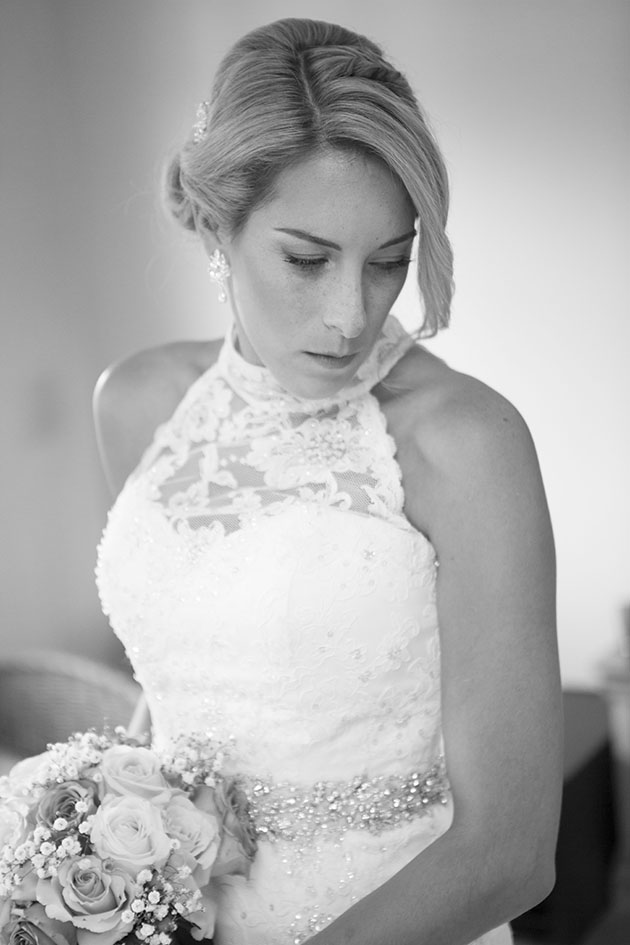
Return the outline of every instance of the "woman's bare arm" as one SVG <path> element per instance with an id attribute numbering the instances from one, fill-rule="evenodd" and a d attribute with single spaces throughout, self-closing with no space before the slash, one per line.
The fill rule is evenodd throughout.
<path id="1" fill-rule="evenodd" d="M 137 738 L 151 733 L 151 719 L 146 697 L 142 694 L 139 698 L 127 727 L 127 734 L 132 737 Z"/>
<path id="2" fill-rule="evenodd" d="M 308 942 L 315 945 L 463 945 L 530 907 L 550 892 L 554 877 L 554 857 L 561 789 L 561 701 L 555 631 L 555 569 L 552 533 L 535 451 L 525 424 L 515 410 L 495 393 L 467 378 L 439 409 L 420 410 L 405 460 L 407 511 L 410 520 L 430 536 L 439 557 L 438 599 L 442 652 L 442 710 L 448 770 L 454 797 L 454 820 L 451 828 L 399 873 Z"/>
<path id="3" fill-rule="evenodd" d="M 170 417 L 188 387 L 208 365 L 207 360 L 216 357 L 216 342 L 200 344 L 185 342 L 142 351 L 115 364 L 104 372 L 99 379 L 94 392 L 94 417 L 98 446 L 106 478 L 113 495 L 118 493 L 149 445 L 158 425 Z M 141 695 L 127 727 L 127 733 L 135 738 L 151 731 L 151 718 L 145 696 Z"/>
<path id="4" fill-rule="evenodd" d="M 103 373 L 97 383 L 94 394 L 94 419 L 98 446 L 105 475 L 113 495 L 117 495 L 127 478 L 136 467 L 159 425 L 169 419 L 188 388 L 196 379 L 216 359 L 221 341 L 208 342 L 178 342 L 139 352 L 114 364 Z"/>

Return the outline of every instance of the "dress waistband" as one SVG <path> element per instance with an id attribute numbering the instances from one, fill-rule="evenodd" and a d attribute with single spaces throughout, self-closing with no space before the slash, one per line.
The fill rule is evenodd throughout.
<path id="1" fill-rule="evenodd" d="M 238 778 L 249 799 L 249 809 L 259 840 L 301 842 L 308 844 L 323 834 L 330 839 L 338 839 L 349 830 L 365 830 L 377 835 L 425 813 L 436 803 L 447 804 L 449 799 L 449 786 L 443 758 L 439 758 L 428 770 L 407 775 L 388 775 L 371 778 L 360 776 L 350 781 L 320 781 L 308 787 L 286 782 L 273 782 L 250 778 Z"/>

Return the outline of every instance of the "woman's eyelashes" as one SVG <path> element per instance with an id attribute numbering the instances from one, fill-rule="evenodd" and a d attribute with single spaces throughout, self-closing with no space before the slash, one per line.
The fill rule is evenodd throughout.
<path id="1" fill-rule="evenodd" d="M 370 264 L 384 271 L 393 271 L 408 267 L 411 261 L 411 257 L 403 257 L 403 258 L 379 261 Z"/>
<path id="2" fill-rule="evenodd" d="M 292 266 L 305 271 L 314 271 L 321 270 L 329 261 L 328 257 L 320 256 L 303 256 L 289 253 L 285 253 L 284 256 L 285 261 Z M 391 272 L 395 272 L 401 269 L 408 267 L 411 261 L 410 257 L 407 256 L 394 259 L 378 260 L 368 263 L 369 266 L 375 269 L 386 273 Z"/>
<path id="3" fill-rule="evenodd" d="M 320 267 L 325 264 L 328 260 L 326 257 L 302 256 L 286 253 L 284 256 L 286 262 L 299 268 L 308 269 L 314 269 Z"/>

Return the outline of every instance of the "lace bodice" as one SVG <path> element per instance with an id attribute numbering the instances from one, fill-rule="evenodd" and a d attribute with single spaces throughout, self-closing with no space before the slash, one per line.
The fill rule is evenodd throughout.
<path id="1" fill-rule="evenodd" d="M 112 508 L 99 550 L 97 580 L 104 609 L 125 646 L 149 704 L 156 740 L 163 743 L 183 732 L 209 730 L 232 745 L 228 761 L 234 773 L 278 785 L 289 783 L 302 793 L 317 781 L 350 784 L 356 777 L 407 784 L 411 772 L 429 772 L 441 757 L 439 638 L 435 602 L 436 557 L 430 542 L 406 520 L 400 471 L 382 410 L 372 391 L 413 343 L 391 315 L 372 351 L 349 385 L 331 399 L 306 400 L 292 396 L 263 368 L 245 362 L 228 336 L 216 363 L 193 384 L 171 418 L 155 432 L 156 437 Z M 217 945 L 297 942 L 389 875 L 448 826 L 449 810 L 430 803 L 420 814 L 390 829 L 385 849 L 378 832 L 348 830 L 338 848 L 323 848 L 318 824 L 259 850 L 249 885 L 227 889 Z M 369 850 L 370 869 L 356 879 L 356 859 Z"/>

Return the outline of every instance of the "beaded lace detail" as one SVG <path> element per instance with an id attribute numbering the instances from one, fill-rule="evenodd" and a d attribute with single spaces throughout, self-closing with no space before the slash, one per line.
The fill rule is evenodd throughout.
<path id="1" fill-rule="evenodd" d="M 270 841 L 260 843 L 249 882 L 240 877 L 222 879 L 215 945 L 290 945 L 301 942 L 397 871 L 448 827 L 451 811 L 446 782 L 427 783 L 441 757 L 439 645 L 435 598 L 436 557 L 430 542 L 404 518 L 401 475 L 379 403 L 371 392 L 413 343 L 391 315 L 377 343 L 351 383 L 334 397 L 316 401 L 297 398 L 286 392 L 266 369 L 245 362 L 228 337 L 215 364 L 192 385 L 171 419 L 157 430 L 154 441 L 112 508 L 99 550 L 97 579 L 104 610 L 125 646 L 149 703 L 156 742 L 166 744 L 184 733 L 210 730 L 222 741 L 231 741 L 227 771 L 249 783 L 259 829 Z"/>
<path id="2" fill-rule="evenodd" d="M 376 835 L 424 813 L 431 803 L 448 803 L 448 787 L 443 762 L 440 761 L 424 774 L 415 772 L 408 776 L 382 776 L 369 779 L 359 776 L 351 782 L 317 782 L 312 787 L 302 788 L 290 783 L 269 783 L 247 778 L 242 785 L 250 799 L 250 813 L 256 826 L 259 839 L 267 839 L 273 842 L 284 840 L 312 845 L 316 838 L 325 833 L 328 840 L 339 839 L 349 830 L 366 830 Z"/>
<path id="3" fill-rule="evenodd" d="M 171 420 L 159 429 L 140 469 L 150 469 L 150 478 L 166 515 L 177 532 L 201 531 L 200 543 L 255 524 L 261 515 L 276 515 L 293 503 L 315 502 L 331 507 L 374 514 L 409 528 L 402 512 L 403 497 L 398 467 L 393 460 L 395 445 L 385 430 L 385 420 L 374 398 L 367 393 L 409 346 L 412 341 L 391 316 L 379 341 L 350 384 L 334 397 L 316 400 L 298 398 L 286 391 L 266 368 L 247 363 L 235 349 L 231 334 L 227 337 L 216 364 L 195 383 Z"/>

